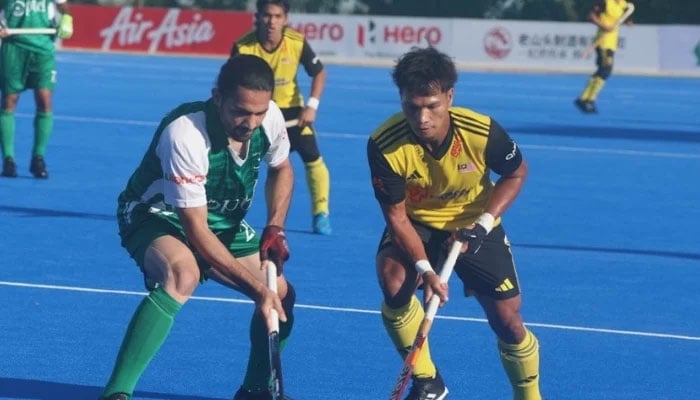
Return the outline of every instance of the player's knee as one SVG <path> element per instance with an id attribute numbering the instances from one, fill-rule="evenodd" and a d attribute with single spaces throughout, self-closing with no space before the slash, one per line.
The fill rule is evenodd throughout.
<path id="1" fill-rule="evenodd" d="M 201 275 L 198 267 L 195 264 L 194 266 L 182 267 L 176 267 L 171 270 L 171 275 L 165 279 L 172 279 L 172 285 L 165 285 L 168 286 L 172 286 L 176 292 L 177 297 L 180 299 L 187 299 L 192 295 L 199 284 Z"/>

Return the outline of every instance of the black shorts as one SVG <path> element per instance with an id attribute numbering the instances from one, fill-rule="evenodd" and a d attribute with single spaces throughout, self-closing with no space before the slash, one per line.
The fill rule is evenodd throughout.
<path id="1" fill-rule="evenodd" d="M 473 255 L 463 254 L 459 256 L 455 265 L 455 271 L 463 284 L 465 296 L 476 294 L 496 299 L 508 299 L 520 294 L 519 284 L 509 242 L 502 225 L 497 225 L 487 236 L 478 252 Z M 434 269 L 439 273 L 448 251 L 447 240 L 450 236 L 450 232 L 438 230 L 418 223 L 412 222 L 414 227 L 423 241 L 429 260 Z M 379 247 L 379 251 L 392 245 L 390 233 L 385 228 Z"/>
<path id="2" fill-rule="evenodd" d="M 309 163 L 315 161 L 320 157 L 320 153 L 317 142 L 315 132 L 312 126 L 307 126 L 301 127 L 296 126 L 292 127 L 288 127 L 287 130 L 290 142 L 290 152 L 298 152 L 304 163 Z M 281 110 L 286 121 L 299 118 L 300 115 L 303 109 L 302 107 L 294 107 Z"/>

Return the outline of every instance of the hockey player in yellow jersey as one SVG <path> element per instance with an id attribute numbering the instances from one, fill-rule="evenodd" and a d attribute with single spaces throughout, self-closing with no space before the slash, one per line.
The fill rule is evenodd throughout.
<path id="1" fill-rule="evenodd" d="M 232 56 L 239 53 L 256 55 L 267 61 L 274 71 L 276 84 L 273 99 L 282 110 L 288 125 L 288 131 L 292 151 L 297 151 L 301 157 L 305 166 L 306 178 L 311 197 L 312 227 L 315 233 L 326 235 L 331 234 L 329 203 L 330 181 L 328 169 L 320 153 L 313 125 L 315 121 L 327 75 L 323 65 L 301 33 L 287 26 L 288 20 L 289 2 L 285 0 L 258 0 L 256 4 L 256 28 L 234 42 L 231 52 Z M 303 66 L 307 74 L 312 78 L 310 95 L 305 104 L 297 80 L 298 66 Z"/>
<path id="2" fill-rule="evenodd" d="M 390 117 L 370 136 L 366 147 L 374 193 L 386 221 L 386 227 L 380 241 L 376 257 L 376 270 L 383 296 L 381 315 L 388 334 L 400 354 L 405 357 L 413 342 L 424 315 L 424 310 L 415 293 L 420 285 L 424 291 L 424 302 L 436 293 L 443 304 L 448 298 L 448 287 L 441 280 L 432 266 L 439 266 L 446 256 L 448 246 L 459 229 L 461 240 L 468 238 L 455 265 L 455 272 L 463 283 L 465 295 L 473 295 L 481 306 L 497 339 L 496 348 L 511 384 L 515 400 L 541 400 L 539 388 L 539 343 L 533 333 L 525 327 L 520 311 L 521 301 L 520 287 L 509 243 L 501 222 L 502 215 L 515 200 L 525 181 L 528 169 L 520 149 L 499 124 L 488 116 L 453 105 L 457 72 L 452 59 L 435 48 L 415 48 L 400 57 L 392 75 L 399 92 L 402 111 Z M 418 356 L 413 375 L 413 383 L 406 400 L 443 400 L 449 392 L 431 356 L 427 341 Z M 495 183 L 490 180 L 491 172 L 501 176 Z M 467 362 L 463 368 L 470 370 L 474 367 Z M 454 397 L 467 398 L 466 392 Z"/>
<path id="3" fill-rule="evenodd" d="M 626 0 L 599 0 L 593 6 L 588 15 L 589 19 L 597 26 L 598 30 L 595 41 L 597 45 L 595 49 L 596 53 L 596 63 L 597 69 L 589 79 L 586 86 L 581 94 L 574 103 L 583 113 L 597 113 L 597 108 L 595 102 L 606 81 L 612 73 L 615 53 L 618 47 L 620 22 L 630 24 L 632 20 L 621 21 L 626 11 L 630 5 Z"/>

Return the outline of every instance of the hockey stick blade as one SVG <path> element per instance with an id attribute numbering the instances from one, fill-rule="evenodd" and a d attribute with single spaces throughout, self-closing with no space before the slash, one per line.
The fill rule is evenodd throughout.
<path id="1" fill-rule="evenodd" d="M 389 400 L 400 400 L 412 375 L 418 357 L 426 340 L 439 306 L 440 300 L 438 296 L 434 294 L 429 301 L 426 309 L 424 317 L 410 351 L 404 360 L 403 366 L 396 383 L 391 393 Z M 458 256 L 459 256 L 463 242 L 455 241 L 452 245 L 440 272 L 440 280 L 446 283 L 448 282 L 454 268 Z"/>
<path id="2" fill-rule="evenodd" d="M 270 364 L 270 389 L 273 400 L 285 400 L 282 371 L 279 336 L 279 321 L 277 311 L 273 309 L 271 312 L 273 316 L 273 325 L 271 330 L 268 335 L 269 362 Z M 267 261 L 266 275 L 267 285 L 270 290 L 277 294 L 277 269 L 275 264 L 271 261 Z"/>

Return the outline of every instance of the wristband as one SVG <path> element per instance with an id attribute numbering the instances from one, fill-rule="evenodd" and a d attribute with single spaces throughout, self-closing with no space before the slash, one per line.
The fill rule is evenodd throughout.
<path id="1" fill-rule="evenodd" d="M 495 222 L 495 217 L 491 214 L 487 212 L 486 212 L 482 214 L 476 219 L 475 224 L 478 224 L 485 228 L 487 234 L 490 233 L 493 228 L 494 220 Z"/>
<path id="2" fill-rule="evenodd" d="M 307 102 L 307 107 L 317 110 L 319 106 L 320 102 L 318 98 L 312 97 L 310 97 Z"/>
<path id="3" fill-rule="evenodd" d="M 429 261 L 424 259 L 420 259 L 422 260 L 418 260 L 415 264 L 415 268 L 416 270 L 421 276 L 428 272 L 434 272 L 434 271 Z"/>

